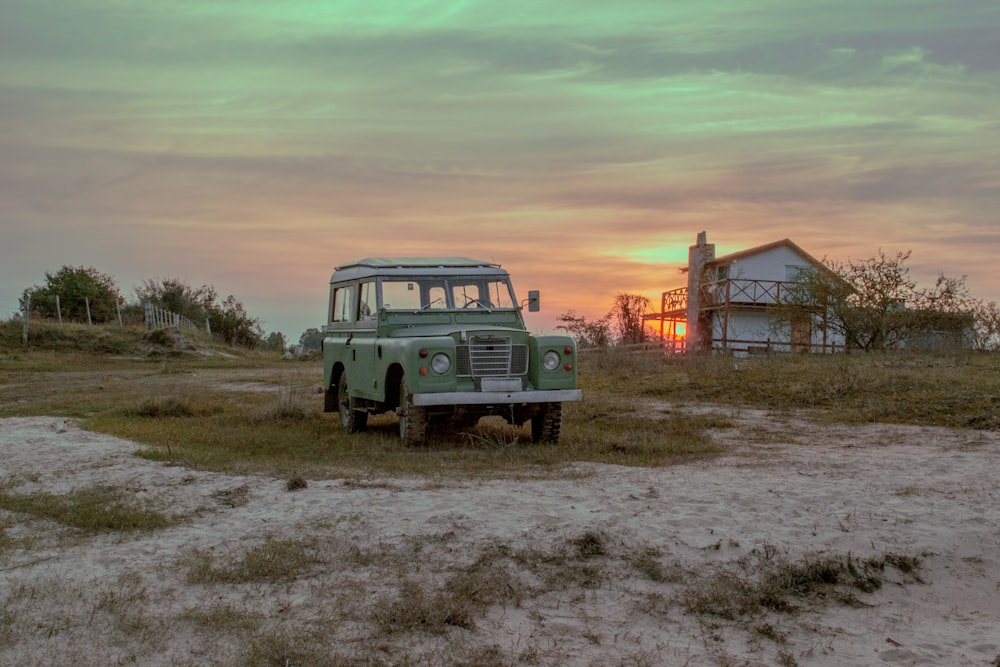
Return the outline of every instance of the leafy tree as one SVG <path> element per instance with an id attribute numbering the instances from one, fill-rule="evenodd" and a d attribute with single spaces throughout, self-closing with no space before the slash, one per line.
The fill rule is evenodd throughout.
<path id="1" fill-rule="evenodd" d="M 610 320 L 607 315 L 601 319 L 588 321 L 585 317 L 576 315 L 574 311 L 570 311 L 561 315 L 559 319 L 563 324 L 557 326 L 557 329 L 561 329 L 574 336 L 579 347 L 586 348 L 597 348 L 606 347 L 611 344 L 612 336 Z"/>
<path id="2" fill-rule="evenodd" d="M 618 336 L 618 344 L 633 344 L 646 342 L 647 333 L 643 318 L 649 307 L 649 300 L 645 296 L 623 293 L 619 293 L 614 300 L 612 309 L 608 316 Z"/>
<path id="3" fill-rule="evenodd" d="M 269 351 L 283 352 L 285 348 L 285 338 L 283 334 L 279 332 L 271 332 L 261 341 L 261 349 Z"/>
<path id="4" fill-rule="evenodd" d="M 259 344 L 264 332 L 258 318 L 250 318 L 243 305 L 233 295 L 229 295 L 221 306 L 216 306 L 211 309 L 208 317 L 213 334 L 220 336 L 227 345 L 236 345 L 253 349 Z"/>
<path id="5" fill-rule="evenodd" d="M 825 270 L 802 272 L 797 282 L 785 286 L 782 301 L 775 309 L 784 311 L 788 318 L 802 317 L 805 312 L 822 326 L 843 336 L 848 346 L 867 350 L 891 348 L 924 340 L 943 340 L 958 346 L 974 343 L 973 331 L 977 311 L 989 317 L 989 306 L 970 297 L 964 278 L 939 276 L 933 288 L 920 288 L 911 278 L 906 263 L 912 252 L 897 252 L 895 256 L 888 256 L 880 249 L 878 255 L 864 260 L 840 263 L 824 260 Z M 983 338 L 990 338 L 987 330 Z"/>
<path id="6" fill-rule="evenodd" d="M 215 303 L 217 294 L 214 288 L 206 285 L 196 288 L 177 278 L 148 279 L 135 289 L 137 299 L 141 302 L 149 302 L 161 308 L 178 314 L 200 324 L 208 318 L 212 310 L 218 307 Z"/>
<path id="7" fill-rule="evenodd" d="M 317 351 L 321 350 L 321 346 L 324 335 L 320 329 L 316 328 L 310 328 L 301 334 L 299 341 L 299 345 L 306 351 Z"/>
<path id="8" fill-rule="evenodd" d="M 137 298 L 143 302 L 148 301 L 162 308 L 179 314 L 199 324 L 207 320 L 213 334 L 218 335 L 226 344 L 254 348 L 261 344 L 264 332 L 259 319 L 250 317 L 243 304 L 231 294 L 220 304 L 216 303 L 217 293 L 214 287 L 204 285 L 195 289 L 180 279 L 173 278 L 160 280 L 146 280 L 136 291 Z"/>
<path id="9" fill-rule="evenodd" d="M 60 314 L 65 321 L 87 322 L 87 312 L 88 302 L 92 321 L 102 323 L 117 319 L 118 307 L 122 302 L 117 285 L 113 277 L 98 271 L 94 268 L 64 266 L 55 273 L 46 272 L 46 284 L 42 286 L 35 286 L 25 291 L 21 306 L 23 311 L 24 300 L 30 298 L 31 312 L 44 317 L 56 317 Z"/>

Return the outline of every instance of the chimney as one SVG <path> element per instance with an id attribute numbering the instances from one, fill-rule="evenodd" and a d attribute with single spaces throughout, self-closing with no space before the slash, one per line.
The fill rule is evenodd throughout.
<path id="1" fill-rule="evenodd" d="M 702 319 L 701 310 L 701 288 L 706 265 L 715 259 L 715 245 L 707 243 L 707 233 L 703 231 L 697 235 L 696 245 L 689 247 L 686 324 L 686 340 L 687 350 L 691 352 L 703 351 L 710 346 L 711 336 L 710 330 L 711 322 L 708 318 Z"/>

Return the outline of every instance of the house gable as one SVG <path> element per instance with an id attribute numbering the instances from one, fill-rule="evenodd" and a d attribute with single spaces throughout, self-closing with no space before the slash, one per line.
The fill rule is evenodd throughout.
<path id="1" fill-rule="evenodd" d="M 716 271 L 718 278 L 776 281 L 795 280 L 795 271 L 800 270 L 811 270 L 829 271 L 824 265 L 789 239 L 785 239 L 723 256 L 708 263 L 707 267 Z"/>

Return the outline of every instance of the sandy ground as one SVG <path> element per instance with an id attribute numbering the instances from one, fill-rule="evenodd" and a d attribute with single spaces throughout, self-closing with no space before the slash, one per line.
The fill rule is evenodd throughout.
<path id="1" fill-rule="evenodd" d="M 249 637 L 320 626 L 339 656 L 356 655 L 355 664 L 460 664 L 459 656 L 491 656 L 492 664 L 603 665 L 1000 665 L 1000 433 L 881 425 L 830 426 L 743 410 L 735 415 L 737 427 L 715 434 L 731 451 L 721 459 L 657 469 L 583 465 L 547 480 L 445 482 L 414 479 L 311 480 L 307 488 L 290 493 L 284 479 L 236 477 L 147 461 L 133 455 L 137 444 L 82 430 L 72 421 L 55 417 L 0 419 L 0 488 L 9 493 L 61 493 L 98 484 L 125 488 L 139 501 L 187 519 L 161 531 L 125 535 L 77 536 L 51 523 L 0 510 L 0 524 L 10 545 L 0 553 L 0 664 L 263 664 L 248 652 Z M 595 582 L 573 577 L 485 610 L 473 628 L 388 633 L 365 620 L 367 612 L 409 580 L 435 581 L 492 548 L 507 553 L 564 553 L 584 535 L 601 535 L 603 550 L 586 562 L 599 572 Z M 889 553 L 922 557 L 916 577 L 887 568 L 885 585 L 873 593 L 857 593 L 862 605 L 846 606 L 816 594 L 798 602 L 801 609 L 732 620 L 692 613 L 682 602 L 685 588 L 767 553 L 792 561 L 829 555 L 865 558 Z M 355 553 L 395 554 L 396 570 L 377 559 L 340 560 L 280 585 L 189 584 L 184 576 L 184 553 L 234 554 L 263 538 L 317 535 Z M 197 610 L 226 608 L 251 615 L 254 622 L 232 622 L 214 636 L 198 626 Z M 630 558 L 644 550 L 674 576 L 652 581 L 629 568 Z"/>

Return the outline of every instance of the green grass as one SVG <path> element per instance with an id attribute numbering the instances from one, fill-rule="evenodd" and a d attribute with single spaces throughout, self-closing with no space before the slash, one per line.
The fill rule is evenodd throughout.
<path id="1" fill-rule="evenodd" d="M 89 533 L 126 532 L 145 531 L 161 529 L 172 525 L 177 520 L 158 511 L 136 506 L 134 499 L 130 498 L 125 490 L 106 486 L 95 486 L 60 495 L 44 493 L 16 494 L 0 491 L 0 508 L 13 512 L 23 513 L 39 519 L 47 519 Z"/>

